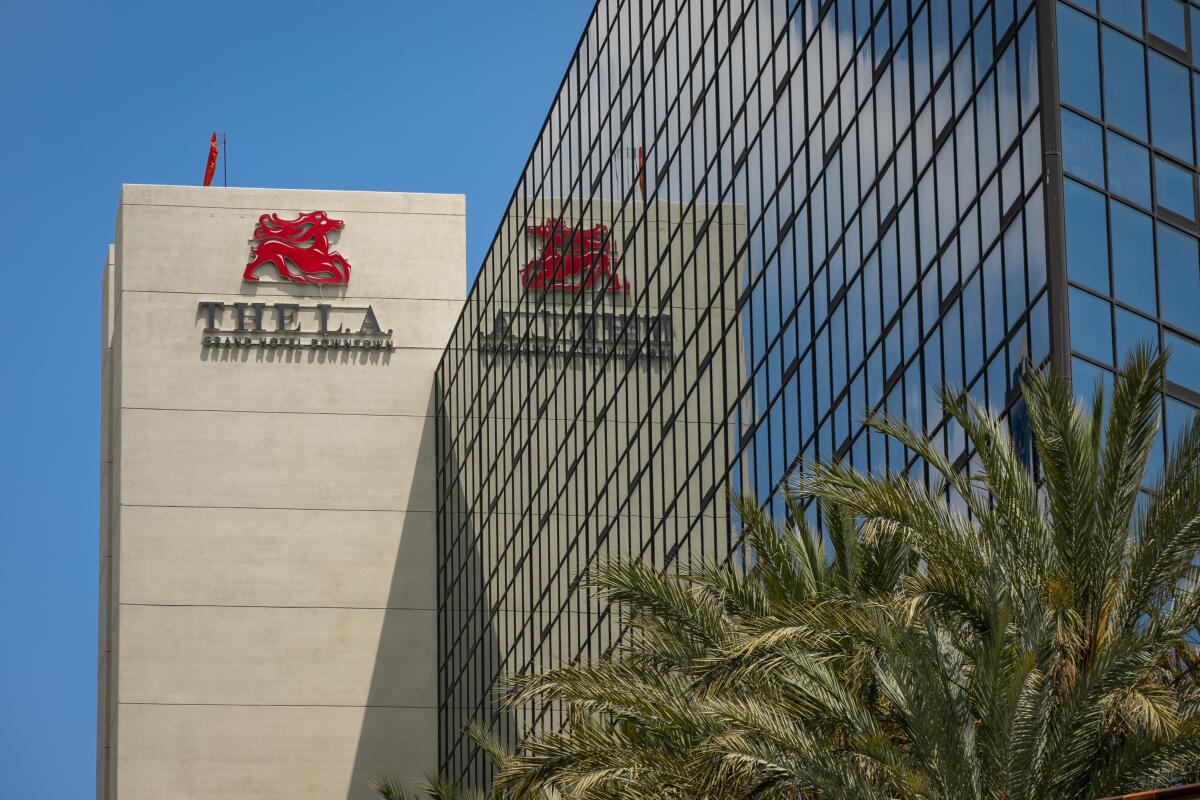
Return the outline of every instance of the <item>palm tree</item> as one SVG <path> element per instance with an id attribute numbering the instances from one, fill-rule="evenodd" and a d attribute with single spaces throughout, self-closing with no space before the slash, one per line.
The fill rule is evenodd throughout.
<path id="1" fill-rule="evenodd" d="M 1031 476 L 1001 422 L 964 395 L 943 392 L 944 412 L 964 431 L 973 454 L 967 468 L 956 467 L 935 444 L 900 421 L 880 417 L 867 423 L 901 443 L 929 469 L 927 481 L 893 473 L 876 479 L 836 463 L 814 463 L 792 481 L 790 523 L 774 524 L 751 500 L 735 499 L 746 555 L 744 569 L 706 564 L 683 576 L 663 576 L 643 565 L 614 563 L 595 579 L 622 611 L 626 646 L 611 658 L 514 679 L 508 703 L 558 702 L 569 712 L 563 729 L 532 734 L 500 767 L 495 795 L 524 798 L 549 789 L 571 798 L 1093 798 L 1186 780 L 1200 775 L 1200 691 L 1194 646 L 1200 603 L 1195 562 L 1200 552 L 1200 420 L 1182 430 L 1150 491 L 1141 489 L 1159 425 L 1164 358 L 1139 349 L 1126 358 L 1107 413 L 1099 390 L 1089 409 L 1078 405 L 1067 382 L 1053 375 L 1032 374 L 1023 388 L 1040 476 Z M 823 509 L 821 533 L 806 526 L 798 505 L 809 501 Z"/>
<path id="2" fill-rule="evenodd" d="M 428 774 L 420 795 L 409 791 L 404 781 L 393 776 L 376 777 L 369 780 L 370 787 L 383 800 L 418 800 L 422 794 L 430 800 L 486 800 L 487 795 L 477 790 L 461 788 L 444 777 Z M 511 757 L 503 742 L 494 734 L 479 724 L 471 724 L 465 732 L 486 754 L 497 769 L 504 769 Z M 524 800 L 561 800 L 560 795 L 552 789 L 546 788 L 527 793 Z"/>

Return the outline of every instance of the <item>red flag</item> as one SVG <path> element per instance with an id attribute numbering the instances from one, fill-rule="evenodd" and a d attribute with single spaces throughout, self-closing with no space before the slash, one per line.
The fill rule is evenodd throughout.
<path id="1" fill-rule="evenodd" d="M 218 150 L 217 138 L 214 131 L 211 136 L 209 153 L 204 175 L 203 186 L 209 186 L 212 180 L 217 162 Z"/>

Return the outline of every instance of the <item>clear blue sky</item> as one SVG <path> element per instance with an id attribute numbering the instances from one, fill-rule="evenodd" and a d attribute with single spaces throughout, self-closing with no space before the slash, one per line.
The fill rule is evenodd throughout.
<path id="1" fill-rule="evenodd" d="M 97 595 L 98 329 L 99 277 L 121 183 L 199 184 L 212 129 L 229 132 L 229 185 L 463 193 L 467 196 L 468 273 L 474 276 L 590 11 L 592 0 L 416 1 L 364 3 L 59 2 L 10 0 L 0 5 L 0 204 L 6 279 L 0 321 L 0 405 L 5 423 L 0 445 L 0 537 L 0 798 L 86 798 L 94 794 Z"/>

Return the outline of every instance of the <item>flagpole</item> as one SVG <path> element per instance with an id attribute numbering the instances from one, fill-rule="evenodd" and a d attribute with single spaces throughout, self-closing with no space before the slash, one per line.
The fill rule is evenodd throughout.
<path id="1" fill-rule="evenodd" d="M 227 138 L 224 131 L 222 134 L 222 145 L 223 167 L 223 178 L 224 186 L 228 187 L 227 154 Z"/>

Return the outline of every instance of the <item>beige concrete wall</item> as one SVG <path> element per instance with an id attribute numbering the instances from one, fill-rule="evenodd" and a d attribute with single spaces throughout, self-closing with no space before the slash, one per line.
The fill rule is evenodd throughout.
<path id="1" fill-rule="evenodd" d="M 114 530 L 116 490 L 114 482 L 113 439 L 116 432 L 114 362 L 115 279 L 114 270 L 115 249 L 111 244 L 107 250 L 101 281 L 100 380 L 100 465 L 98 609 L 97 742 L 96 789 L 98 798 L 108 796 L 113 754 L 111 744 L 114 715 L 112 648 L 112 637 L 115 632 L 115 604 L 113 594 L 113 564 L 112 551 Z"/>
<path id="2" fill-rule="evenodd" d="M 97 795 L 108 800 L 363 798 L 372 796 L 365 779 L 388 773 L 414 782 L 437 766 L 436 528 L 432 377 L 465 295 L 464 201 L 461 196 L 125 185 L 103 284 L 100 623 Z M 371 306 L 396 348 L 382 352 L 203 348 L 201 301 Z M 337 287 L 241 281 L 257 216 L 315 210 L 346 222 L 331 245 L 352 264 L 350 284 Z"/>

